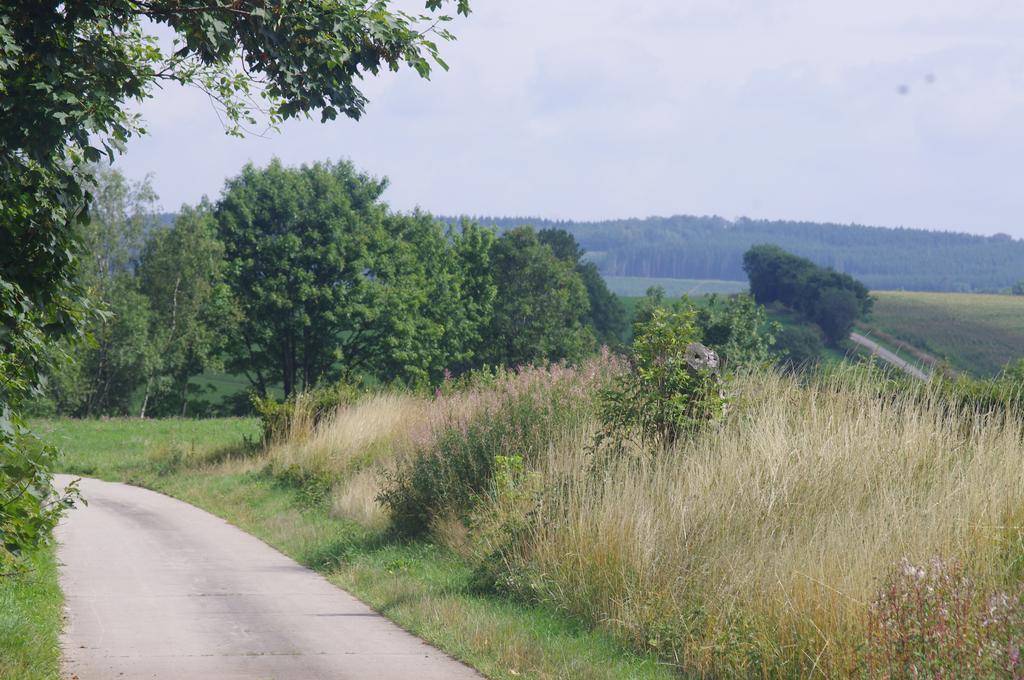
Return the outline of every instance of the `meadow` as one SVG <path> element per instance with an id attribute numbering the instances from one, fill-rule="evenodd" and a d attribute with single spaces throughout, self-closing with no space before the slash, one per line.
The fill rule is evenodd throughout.
<path id="1" fill-rule="evenodd" d="M 667 297 L 674 298 L 686 295 L 693 297 L 712 294 L 731 294 L 745 292 L 748 288 L 747 281 L 689 279 L 661 278 L 657 277 L 605 276 L 604 279 L 609 289 L 617 295 L 627 297 L 636 297 L 643 296 L 649 287 L 660 286 L 664 289 Z"/>
<path id="2" fill-rule="evenodd" d="M 306 396 L 292 402 L 287 418 L 275 420 L 266 446 L 253 444 L 254 420 L 209 421 L 199 430 L 180 422 L 52 421 L 39 426 L 68 448 L 67 469 L 145 484 L 210 509 L 326 574 L 395 620 L 494 677 L 907 677 L 912 669 L 970 668 L 970 677 L 1005 677 L 1024 622 L 1019 595 L 1024 569 L 1024 481 L 1018 471 L 1022 424 L 1013 414 L 959 405 L 928 385 L 894 387 L 890 375 L 844 365 L 810 377 L 758 371 L 729 382 L 730 406 L 723 420 L 663 451 L 630 438 L 617 450 L 601 446 L 601 394 L 625 368 L 621 361 L 605 355 L 574 369 L 558 366 L 492 374 L 446 385 L 434 395 L 387 391 L 364 394 L 324 411 Z M 224 448 L 244 435 L 251 444 Z"/>
<path id="3" fill-rule="evenodd" d="M 1024 296 L 943 293 L 919 293 L 878 291 L 872 293 L 877 299 L 871 315 L 864 324 L 868 330 L 875 329 L 949 363 L 953 368 L 978 376 L 996 375 L 1005 364 L 1024 355 Z"/>

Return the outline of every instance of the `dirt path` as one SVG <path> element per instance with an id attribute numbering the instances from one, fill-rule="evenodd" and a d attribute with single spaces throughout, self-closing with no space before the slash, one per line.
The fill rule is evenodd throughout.
<path id="1" fill-rule="evenodd" d="M 851 341 L 866 349 L 883 360 L 899 368 L 913 377 L 926 382 L 930 380 L 930 376 L 912 363 L 906 361 L 894 353 L 859 333 L 853 332 L 850 336 Z"/>
<path id="2" fill-rule="evenodd" d="M 479 675 L 391 623 L 348 594 L 253 537 L 207 513 L 178 500 L 136 487 L 85 479 L 80 486 L 90 505 L 73 510 L 58 528 L 61 585 L 65 594 L 68 620 L 62 638 L 64 677 L 83 680 L 132 679 L 303 679 L 480 679 Z"/>

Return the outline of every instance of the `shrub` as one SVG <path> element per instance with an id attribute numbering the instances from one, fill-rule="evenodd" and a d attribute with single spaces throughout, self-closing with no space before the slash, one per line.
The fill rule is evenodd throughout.
<path id="1" fill-rule="evenodd" d="M 24 566 L 20 559 L 24 552 L 49 542 L 54 528 L 65 510 L 73 506 L 79 497 L 76 480 L 60 493 L 53 489 L 51 471 L 59 454 L 53 447 L 46 445 L 36 436 L 24 428 L 19 416 L 3 410 L 0 404 L 0 573 L 13 569 L 18 570 Z"/>
<path id="2" fill-rule="evenodd" d="M 706 424 L 722 415 L 725 401 L 718 372 L 718 357 L 698 343 L 699 335 L 695 310 L 685 308 L 678 311 L 654 310 L 649 321 L 637 325 L 629 371 L 622 373 L 613 387 L 602 393 L 600 412 L 604 427 L 601 437 L 603 441 L 619 445 L 627 439 L 637 437 L 642 444 L 652 444 L 662 450 L 670 448 L 684 435 L 696 432 Z"/>
<path id="3" fill-rule="evenodd" d="M 269 444 L 311 433 L 317 424 L 330 415 L 340 406 L 352 403 L 357 397 L 359 393 L 358 389 L 345 383 L 338 383 L 315 389 L 307 392 L 295 393 L 281 403 L 270 397 L 263 398 L 254 395 L 252 399 L 253 406 L 261 422 L 264 443 Z"/>
<path id="4" fill-rule="evenodd" d="M 552 441 L 560 431 L 570 428 L 593 412 L 593 396 L 606 382 L 619 365 L 608 354 L 577 369 L 556 365 L 545 368 L 528 368 L 505 373 L 497 379 L 494 387 L 475 393 L 473 398 L 487 402 L 470 409 L 472 416 L 466 420 L 454 420 L 446 427 L 442 428 L 429 444 L 421 448 L 404 464 L 389 473 L 379 500 L 389 510 L 393 526 L 401 533 L 415 536 L 427 532 L 439 518 L 453 518 L 467 523 L 478 500 L 490 491 L 496 464 L 502 457 L 517 456 L 528 465 L 545 455 Z"/>
<path id="5" fill-rule="evenodd" d="M 1010 678 L 1017 680 L 1024 677 L 1024 660 L 1020 657 L 1024 641 L 1024 602 L 1000 592 L 984 595 L 956 563 L 933 559 L 927 566 L 919 567 L 904 560 L 886 577 L 880 592 L 869 608 L 863 672 L 868 678 Z"/>
<path id="6" fill-rule="evenodd" d="M 788 370 L 812 367 L 818 364 L 824 351 L 824 347 L 820 330 L 816 326 L 808 325 L 786 326 L 775 335 L 776 342 L 774 350 L 778 358 L 779 365 Z"/>

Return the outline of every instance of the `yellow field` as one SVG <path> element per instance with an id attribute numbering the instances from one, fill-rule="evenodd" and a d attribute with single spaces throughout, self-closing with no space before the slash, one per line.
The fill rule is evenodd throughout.
<path id="1" fill-rule="evenodd" d="M 978 375 L 995 375 L 1007 362 L 1024 357 L 1024 296 L 941 293 L 873 292 L 877 300 L 873 312 L 866 325 L 889 334 L 950 363 L 954 368 Z"/>

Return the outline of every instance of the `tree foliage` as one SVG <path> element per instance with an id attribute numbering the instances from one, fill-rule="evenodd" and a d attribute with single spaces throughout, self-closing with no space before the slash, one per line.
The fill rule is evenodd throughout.
<path id="1" fill-rule="evenodd" d="M 679 216 L 582 222 L 548 220 L 532 217 L 478 217 L 482 223 L 496 225 L 501 231 L 526 223 L 541 229 L 558 228 L 572 234 L 605 276 L 738 280 L 744 279 L 743 254 L 757 243 L 775 243 L 787 251 L 805 257 L 819 265 L 850 274 L 876 290 L 920 290 L 962 292 L 993 292 L 1007 289 L 1024 276 L 1024 239 L 1013 239 L 1003 235 L 986 236 L 919 229 L 874 227 L 826 223 L 741 219 L 731 220 L 715 216 Z"/>
<path id="2" fill-rule="evenodd" d="M 146 98 L 160 81 L 201 86 L 219 106 L 229 132 L 240 133 L 262 107 L 272 124 L 317 110 L 324 121 L 342 114 L 358 119 L 367 101 L 357 84 L 365 75 L 406 65 L 428 78 L 432 62 L 443 67 L 435 40 L 453 37 L 442 27 L 451 18 L 442 13 L 446 0 L 426 0 L 424 15 L 414 15 L 395 9 L 385 0 L 368 5 L 360 0 L 100 0 L 86 2 L 55 0 L 11 0 L 0 5 L 0 513 L 18 507 L 36 518 L 36 529 L 45 529 L 60 506 L 39 498 L 31 489 L 49 488 L 45 456 L 39 456 L 17 411 L 39 383 L 39 376 L 57 341 L 79 335 L 91 306 L 75 275 L 79 257 L 75 226 L 85 221 L 93 198 L 88 186 L 93 162 L 112 157 L 143 127 L 125 103 Z M 0 518 L 4 546 L 20 545 L 45 535 L 43 531 L 20 533 L 6 514 Z M 166 25 L 176 37 L 168 52 L 146 30 L 151 24 Z M 468 15 L 469 0 L 454 0 L 456 11 Z"/>
<path id="3" fill-rule="evenodd" d="M 192 388 L 190 380 L 204 371 L 223 369 L 223 353 L 239 322 L 237 307 L 224 280 L 223 246 L 217 237 L 216 223 L 210 206 L 205 203 L 196 208 L 186 208 L 177 217 L 173 225 L 153 230 L 145 244 L 138 272 L 138 284 L 151 311 L 149 342 L 154 357 L 143 374 L 144 386 L 139 415 L 144 418 L 149 408 L 159 414 L 187 415 Z"/>
<path id="4" fill-rule="evenodd" d="M 638 303 L 633 324 L 638 329 L 649 323 L 659 310 L 693 315 L 693 320 L 696 330 L 696 339 L 716 351 L 721 359 L 723 371 L 732 372 L 745 368 L 755 368 L 770 364 L 772 360 L 772 351 L 781 328 L 778 323 L 769 321 L 766 310 L 749 295 L 744 294 L 728 296 L 710 295 L 702 299 L 693 300 L 686 296 L 671 301 L 666 299 L 664 289 L 659 286 L 651 286 Z"/>
<path id="5" fill-rule="evenodd" d="M 799 312 L 820 327 L 829 343 L 835 345 L 847 338 L 855 320 L 869 313 L 872 307 L 873 299 L 864 285 L 849 275 L 819 267 L 809 260 L 791 254 L 774 245 L 757 245 L 744 254 L 744 268 L 749 276 L 751 294 L 761 305 L 777 302 Z"/>
<path id="6" fill-rule="evenodd" d="M 616 346 L 624 341 L 627 328 L 626 311 L 618 297 L 608 289 L 607 285 L 594 263 L 584 260 L 585 251 L 577 242 L 573 235 L 562 229 L 549 228 L 538 231 L 539 240 L 549 246 L 556 257 L 573 264 L 586 289 L 589 306 L 587 310 L 581 317 L 581 322 L 592 329 L 599 342 L 605 345 Z"/>
<path id="7" fill-rule="evenodd" d="M 229 183 L 215 211 L 224 248 L 226 280 L 239 307 L 238 331 L 228 364 L 230 369 L 247 375 L 258 392 L 265 397 L 271 384 L 282 383 L 286 395 L 315 386 L 325 376 L 352 381 L 368 376 L 420 385 L 439 380 L 446 368 L 475 366 L 491 319 L 496 287 L 490 270 L 494 235 L 471 223 L 446 233 L 442 225 L 423 213 L 405 215 L 390 212 L 380 198 L 387 183 L 357 172 L 350 163 L 321 163 L 290 170 L 276 161 L 263 169 L 248 166 Z"/>
<path id="8" fill-rule="evenodd" d="M 602 440 L 619 446 L 630 437 L 664 450 L 670 449 L 680 438 L 694 433 L 722 415 L 725 404 L 717 366 L 705 366 L 695 360 L 695 348 L 704 349 L 699 343 L 700 333 L 696 310 L 691 307 L 673 311 L 663 308 L 654 309 L 649 320 L 637 325 L 630 360 L 630 370 L 622 374 L 613 386 L 604 392 L 601 399 L 601 416 L 604 426 Z"/>
<path id="9" fill-rule="evenodd" d="M 778 363 L 784 368 L 790 370 L 809 368 L 818 364 L 824 352 L 824 346 L 821 332 L 815 325 L 791 325 L 781 328 L 776 334 L 776 342 L 773 350 L 778 359 Z"/>
<path id="10" fill-rule="evenodd" d="M 578 360 L 594 347 L 594 335 L 581 321 L 589 312 L 589 302 L 586 289 L 572 261 L 557 257 L 551 247 L 543 243 L 531 227 L 523 226 L 507 232 L 496 241 L 491 253 L 492 268 L 497 294 L 494 304 L 494 311 L 483 353 L 492 365 L 518 366 L 540 361 Z"/>

